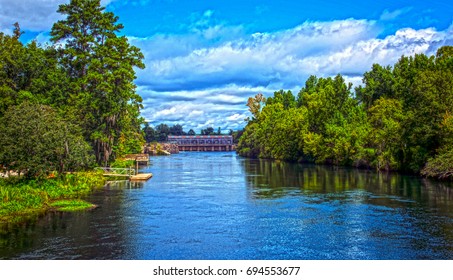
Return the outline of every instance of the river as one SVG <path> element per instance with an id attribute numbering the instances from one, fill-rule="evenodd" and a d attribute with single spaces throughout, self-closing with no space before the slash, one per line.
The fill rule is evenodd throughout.
<path id="1" fill-rule="evenodd" d="M 100 206 L 94 210 L 71 213 L 50 213 L 22 224 L 3 227 L 0 232 L 0 259 L 146 259 L 173 260 L 276 259 L 280 260 L 377 259 L 403 260 L 408 259 L 453 259 L 453 187 L 447 183 L 441 183 L 413 176 L 317 165 L 306 165 L 241 158 L 233 152 L 187 152 L 165 157 L 152 157 L 150 166 L 142 168 L 141 172 L 152 172 L 155 177 L 144 183 L 112 182 L 86 199 Z"/>

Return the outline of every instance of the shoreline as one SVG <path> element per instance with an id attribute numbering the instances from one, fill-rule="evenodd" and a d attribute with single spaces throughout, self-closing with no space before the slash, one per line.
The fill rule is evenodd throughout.
<path id="1" fill-rule="evenodd" d="M 0 204 L 0 224 L 19 223 L 35 216 L 39 216 L 51 211 L 78 211 L 94 209 L 97 206 L 83 199 L 95 190 L 105 186 L 106 180 L 100 173 L 88 172 L 73 174 L 67 174 L 58 178 L 51 178 L 40 181 L 34 180 L 27 180 L 13 177 L 7 178 L 0 178 L 0 193 L 1 197 Z"/>
<path id="2" fill-rule="evenodd" d="M 446 177 L 442 178 L 437 176 L 430 176 L 424 175 L 419 172 L 418 173 L 401 170 L 379 170 L 370 166 L 366 165 L 359 165 L 359 166 L 339 164 L 338 165 L 331 163 L 326 162 L 320 163 L 312 162 L 314 161 L 298 160 L 292 161 L 272 158 L 250 157 L 237 153 L 238 156 L 244 158 L 248 159 L 263 160 L 271 161 L 277 163 L 305 164 L 317 166 L 325 166 L 337 168 L 348 168 L 360 170 L 365 170 L 373 172 L 383 174 L 381 173 L 388 174 L 395 174 L 407 176 L 413 176 L 417 177 L 421 179 L 428 179 L 433 180 L 439 182 L 453 183 L 453 178 Z"/>

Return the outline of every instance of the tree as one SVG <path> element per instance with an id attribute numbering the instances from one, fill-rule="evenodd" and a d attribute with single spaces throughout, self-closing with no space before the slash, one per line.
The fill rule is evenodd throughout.
<path id="1" fill-rule="evenodd" d="M 444 116 L 440 126 L 440 134 L 442 138 L 441 145 L 435 156 L 429 159 L 426 164 L 421 171 L 422 175 L 444 179 L 453 179 L 453 116 L 448 111 Z"/>
<path id="2" fill-rule="evenodd" d="M 381 98 L 375 102 L 374 106 L 369 109 L 370 121 L 373 127 L 369 137 L 373 148 L 375 149 L 375 165 L 378 170 L 396 170 L 400 169 L 401 159 L 399 158 L 405 144 L 402 142 L 403 126 L 406 117 L 403 112 L 403 107 L 400 101 L 393 99 Z"/>
<path id="3" fill-rule="evenodd" d="M 249 121 L 244 130 L 241 137 L 239 139 L 237 150 L 238 154 L 245 157 L 256 158 L 260 155 L 260 149 L 261 143 L 259 142 L 257 130 L 258 126 L 258 122 Z"/>
<path id="4" fill-rule="evenodd" d="M 281 103 L 285 109 L 296 107 L 297 104 L 294 96 L 290 90 L 287 91 L 281 90 L 279 91 L 274 92 L 274 97 L 270 97 L 266 99 L 266 105 L 271 105 L 277 103 Z"/>
<path id="5" fill-rule="evenodd" d="M 451 117 L 453 105 L 453 46 L 442 46 L 437 52 L 436 57 L 417 54 L 411 57 L 402 56 L 395 65 L 385 67 L 375 64 L 370 71 L 365 73 L 363 79 L 363 86 L 356 88 L 355 97 L 351 93 L 351 84 L 346 83 L 341 75 L 325 78 L 309 77 L 295 100 L 290 91 L 279 90 L 263 104 L 264 97 L 260 95 L 249 98 L 247 105 L 253 117 L 248 123 L 236 149 L 240 155 L 252 157 L 262 157 L 289 160 L 306 159 L 321 163 L 374 167 L 380 170 L 404 170 L 436 177 L 448 178 L 452 177 L 453 118 Z"/>
<path id="6" fill-rule="evenodd" d="M 145 135 L 145 141 L 148 143 L 152 143 L 150 142 L 156 141 L 156 131 L 148 124 L 150 123 L 145 123 L 145 125 L 143 129 L 143 131 Z"/>
<path id="7" fill-rule="evenodd" d="M 177 124 L 170 127 L 169 132 L 170 135 L 174 135 L 178 136 L 183 135 L 186 133 L 183 131 L 183 127 L 179 124 Z"/>
<path id="8" fill-rule="evenodd" d="M 328 119 L 319 133 L 310 130 L 303 138 L 305 154 L 311 156 L 316 162 L 325 163 L 325 162 L 337 165 L 353 165 L 357 166 L 362 165 L 366 158 L 366 150 L 365 152 L 366 141 L 370 128 L 367 120 L 365 111 L 360 106 L 352 106 L 346 114 L 342 114 L 337 111 L 332 117 Z"/>
<path id="9" fill-rule="evenodd" d="M 304 87 L 299 91 L 298 96 L 296 101 L 297 103 L 298 108 L 299 107 L 303 106 L 304 102 L 304 96 L 310 95 L 314 93 L 316 91 L 316 87 L 318 83 L 318 79 L 316 76 L 312 75 L 306 80 L 305 85 L 305 87 Z"/>
<path id="10" fill-rule="evenodd" d="M 4 114 L 8 107 L 19 104 L 21 99 L 19 93 L 22 89 L 21 83 L 22 69 L 22 65 L 25 49 L 19 40 L 19 37 L 5 35 L 4 33 L 0 33 L 0 117 Z"/>
<path id="11" fill-rule="evenodd" d="M 201 131 L 201 135 L 213 135 L 214 133 L 214 129 L 213 127 L 209 127 L 205 129 L 202 129 Z"/>
<path id="12" fill-rule="evenodd" d="M 272 121 L 272 119 L 269 121 L 274 122 L 273 127 L 273 133 L 270 134 L 268 141 L 270 149 L 270 156 L 271 158 L 289 161 L 295 161 L 300 160 L 304 157 L 303 150 L 303 137 L 308 131 L 308 113 L 305 107 L 300 108 L 290 108 L 287 110 L 282 110 L 279 118 Z"/>
<path id="13" fill-rule="evenodd" d="M 187 132 L 189 133 L 187 134 L 192 136 L 196 134 L 194 130 L 192 129 L 191 129 Z"/>
<path id="14" fill-rule="evenodd" d="M 15 24 L 14 36 L 10 36 L 0 33 L 0 115 L 1 117 L 9 106 L 17 105 L 25 101 L 34 102 L 51 106 L 58 111 L 64 111 L 66 115 L 70 110 L 67 110 L 69 92 L 68 79 L 66 74 L 60 66 L 56 57 L 56 51 L 52 48 L 43 48 L 34 41 L 24 45 L 19 40 L 22 33 L 18 24 Z"/>
<path id="15" fill-rule="evenodd" d="M 247 105 L 249 108 L 249 110 L 252 114 L 252 120 L 257 119 L 262 108 L 266 101 L 266 99 L 263 94 L 259 93 L 253 97 L 248 98 Z"/>
<path id="16" fill-rule="evenodd" d="M 69 77 L 72 90 L 71 99 L 75 109 L 76 118 L 84 130 L 86 139 L 90 141 L 93 147 L 98 164 L 106 165 L 114 159 L 114 147 L 118 144 L 123 130 L 127 129 L 136 131 L 135 135 L 140 135 L 138 126 L 126 121 L 128 115 L 136 115 L 141 108 L 142 98 L 135 93 L 135 86 L 133 82 L 135 78 L 134 67 L 144 68 L 142 61 L 143 55 L 138 48 L 131 46 L 125 36 L 120 37 L 116 35 L 124 26 L 117 23 L 118 17 L 110 12 L 105 12 L 105 8 L 100 6 L 100 0 L 71 0 L 69 4 L 63 4 L 59 6 L 58 12 L 66 17 L 54 24 L 51 31 L 52 41 L 56 43 L 63 42 L 65 46 L 59 49 L 60 62 L 66 70 Z M 128 118 L 133 122 L 132 118 Z"/>
<path id="17" fill-rule="evenodd" d="M 392 68 L 389 66 L 383 67 L 378 64 L 373 64 L 371 71 L 365 73 L 362 80 L 365 86 L 364 87 L 360 86 L 356 88 L 356 97 L 365 107 L 367 109 L 371 107 L 375 101 L 382 97 L 394 97 L 394 77 L 392 73 Z"/>
<path id="18" fill-rule="evenodd" d="M 161 141 L 162 142 L 167 141 L 168 138 L 167 138 L 170 133 L 170 129 L 167 124 L 163 124 L 163 123 L 156 126 L 156 135 L 157 141 Z"/>
<path id="19" fill-rule="evenodd" d="M 39 177 L 47 175 L 50 171 L 56 171 L 60 172 L 80 170 L 90 167 L 93 163 L 93 159 L 90 146 L 85 142 L 78 127 L 71 124 L 60 118 L 56 112 L 49 106 L 33 104 L 28 102 L 24 102 L 19 105 L 10 107 L 6 112 L 0 122 L 0 145 L 2 148 L 0 151 L 0 164 L 4 165 L 8 170 L 13 170 L 24 173 L 28 177 Z"/>
<path id="20" fill-rule="evenodd" d="M 232 132 L 233 139 L 233 143 L 238 144 L 239 142 L 239 140 L 242 136 L 244 132 L 244 129 L 243 129 L 236 131 Z"/>

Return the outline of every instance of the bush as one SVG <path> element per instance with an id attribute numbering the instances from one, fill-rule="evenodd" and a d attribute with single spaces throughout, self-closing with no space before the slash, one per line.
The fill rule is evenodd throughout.
<path id="1" fill-rule="evenodd" d="M 12 106 L 8 108 L 3 118 L 0 119 L 0 151 L 0 165 L 2 165 L 8 170 L 13 170 L 24 174 L 29 178 L 45 177 L 50 173 L 54 171 L 60 172 L 82 170 L 91 166 L 94 160 L 91 154 L 91 147 L 84 141 L 79 129 L 75 126 L 68 123 L 61 119 L 58 115 L 51 107 L 25 102 L 17 106 Z"/>
<path id="2" fill-rule="evenodd" d="M 437 156 L 429 160 L 428 161 L 423 169 L 422 168 L 421 174 L 425 176 L 431 177 L 435 177 L 441 179 L 449 179 L 453 180 L 453 149 L 447 150 L 449 151 L 439 153 Z"/>

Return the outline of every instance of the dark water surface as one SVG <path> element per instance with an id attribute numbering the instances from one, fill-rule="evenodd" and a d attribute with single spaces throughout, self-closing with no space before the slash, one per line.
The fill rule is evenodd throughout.
<path id="1" fill-rule="evenodd" d="M 0 231 L 0 258 L 7 259 L 237 259 L 447 259 L 453 259 L 453 189 L 451 185 L 397 174 L 380 174 L 369 171 L 321 166 L 292 164 L 240 158 L 234 153 L 186 153 L 165 157 L 152 157 L 150 166 L 141 171 L 155 174 L 152 179 L 144 183 L 114 182 L 87 199 L 100 206 L 96 210 L 73 213 L 52 213 L 24 224 L 4 226 Z"/>

